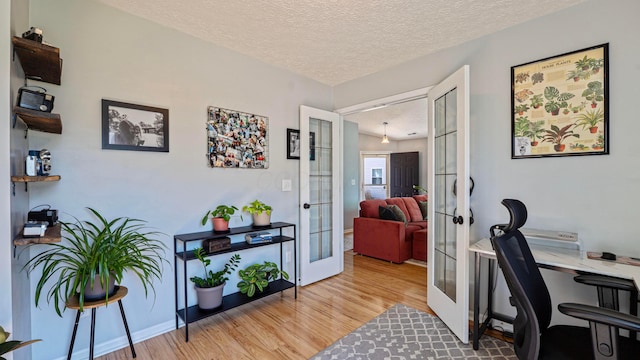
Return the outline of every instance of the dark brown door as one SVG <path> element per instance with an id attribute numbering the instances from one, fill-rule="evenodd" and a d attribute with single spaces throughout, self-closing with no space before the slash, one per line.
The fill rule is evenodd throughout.
<path id="1" fill-rule="evenodd" d="M 390 172 L 391 176 L 390 187 L 390 197 L 398 197 L 411 196 L 414 194 L 413 185 L 419 185 L 419 152 L 407 152 L 405 153 L 394 153 L 390 154 Z"/>

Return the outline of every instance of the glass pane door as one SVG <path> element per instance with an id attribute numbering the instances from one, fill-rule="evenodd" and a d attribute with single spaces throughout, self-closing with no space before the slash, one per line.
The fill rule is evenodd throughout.
<path id="1" fill-rule="evenodd" d="M 333 255 L 332 238 L 332 230 L 334 225 L 332 221 L 333 215 L 333 193 L 332 180 L 333 176 L 332 161 L 332 122 L 311 118 L 309 122 L 309 129 L 310 133 L 309 140 L 309 155 L 310 164 L 309 168 L 310 206 L 310 262 L 328 258 Z"/>

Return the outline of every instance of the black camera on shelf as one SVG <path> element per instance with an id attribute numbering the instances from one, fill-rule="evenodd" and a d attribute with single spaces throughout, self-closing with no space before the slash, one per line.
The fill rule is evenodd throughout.
<path id="1" fill-rule="evenodd" d="M 35 41 L 39 43 L 42 43 L 43 37 L 43 33 L 41 29 L 33 27 L 32 27 L 27 31 L 22 34 L 23 38 Z"/>
<path id="2" fill-rule="evenodd" d="M 57 223 L 58 219 L 58 210 L 50 209 L 44 209 L 37 211 L 28 211 L 28 222 L 44 222 L 48 223 L 48 226 L 53 226 Z"/>

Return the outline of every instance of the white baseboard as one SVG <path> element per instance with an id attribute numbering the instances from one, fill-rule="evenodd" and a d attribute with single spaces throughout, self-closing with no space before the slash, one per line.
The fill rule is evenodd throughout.
<path id="1" fill-rule="evenodd" d="M 349 229 L 345 229 L 344 231 L 344 234 L 348 234 L 353 233 L 353 228 Z"/>
<path id="2" fill-rule="evenodd" d="M 131 334 L 133 343 L 135 344 L 162 334 L 175 330 L 175 320 L 171 320 L 133 333 Z M 128 340 L 126 334 L 123 330 L 123 336 L 114 339 L 103 343 L 95 344 L 94 347 L 94 357 L 98 357 L 129 346 Z M 72 355 L 72 359 L 89 359 L 89 348 L 87 348 L 74 351 Z M 66 360 L 66 356 L 55 359 L 56 360 Z"/>

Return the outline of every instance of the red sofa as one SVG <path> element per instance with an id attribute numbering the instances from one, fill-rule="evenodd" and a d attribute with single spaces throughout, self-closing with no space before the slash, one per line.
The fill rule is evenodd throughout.
<path id="1" fill-rule="evenodd" d="M 424 242 L 426 246 L 427 231 L 419 231 L 427 229 L 427 221 L 424 220 L 417 201 L 427 201 L 427 195 L 417 195 L 413 197 L 390 198 L 385 200 L 377 199 L 360 201 L 360 217 L 354 219 L 354 252 L 364 255 L 397 263 L 401 263 L 413 257 L 413 242 L 414 236 L 424 236 Z M 384 220 L 379 218 L 379 206 L 397 205 L 405 215 L 408 222 L 407 226 L 401 221 Z M 426 247 L 424 252 L 418 250 L 420 260 L 426 261 Z"/>

